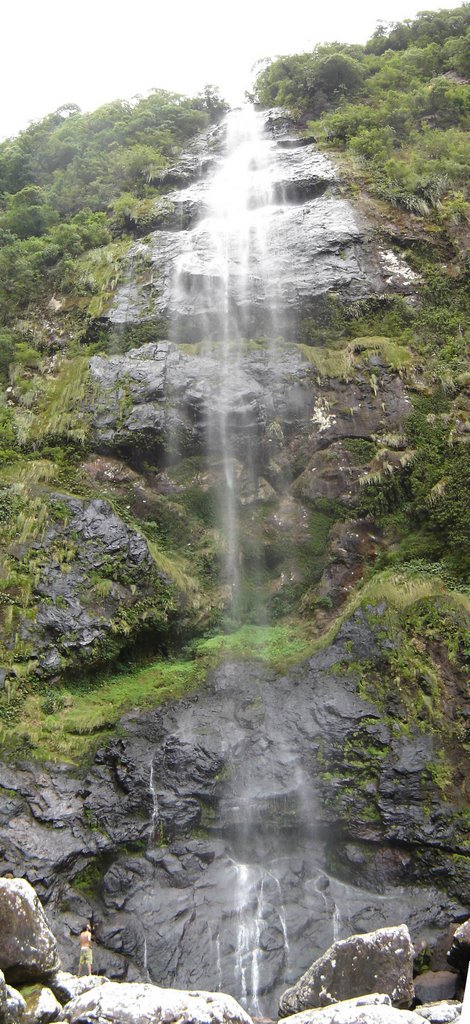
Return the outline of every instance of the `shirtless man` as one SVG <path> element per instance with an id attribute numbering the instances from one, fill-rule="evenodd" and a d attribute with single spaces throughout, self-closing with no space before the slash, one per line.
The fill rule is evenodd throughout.
<path id="1" fill-rule="evenodd" d="M 90 926 L 87 922 L 79 936 L 80 950 L 80 956 L 78 968 L 78 977 L 80 977 L 82 965 L 86 965 L 88 970 L 88 975 L 91 975 L 92 971 L 92 961 L 93 957 L 92 952 L 92 936 Z"/>

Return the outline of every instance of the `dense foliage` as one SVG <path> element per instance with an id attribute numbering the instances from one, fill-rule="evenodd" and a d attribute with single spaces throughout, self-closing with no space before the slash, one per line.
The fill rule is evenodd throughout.
<path id="1" fill-rule="evenodd" d="M 86 251 L 103 246 L 124 233 L 129 224 L 122 215 L 123 208 L 133 203 L 153 203 L 162 192 L 161 177 L 166 167 L 176 160 L 182 146 L 224 112 L 225 104 L 211 86 L 200 97 L 190 99 L 158 89 L 134 102 L 114 101 L 89 114 L 82 114 L 76 105 L 64 106 L 0 146 L 0 303 L 3 324 L 11 324 L 34 302 L 38 302 L 44 294 L 69 285 L 70 276 L 76 277 L 74 260 Z M 1 362 L 5 363 L 5 347 L 9 351 L 15 339 L 8 335 L 3 340 Z"/>
<path id="2" fill-rule="evenodd" d="M 440 220 L 457 222 L 470 219 L 470 207 L 466 193 L 470 155 L 470 89 L 464 78 L 470 76 L 470 5 L 466 3 L 453 10 L 421 13 L 414 22 L 407 21 L 393 26 L 381 25 L 366 46 L 333 43 L 319 46 L 312 52 L 277 59 L 260 74 L 257 81 L 257 97 L 262 105 L 285 105 L 308 121 L 319 141 L 344 148 L 363 159 L 377 194 L 417 213 L 426 213 L 433 207 L 438 210 Z"/>

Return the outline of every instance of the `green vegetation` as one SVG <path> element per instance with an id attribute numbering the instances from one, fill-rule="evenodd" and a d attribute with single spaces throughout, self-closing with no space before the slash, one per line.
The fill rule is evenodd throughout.
<path id="1" fill-rule="evenodd" d="M 73 293 L 73 304 L 79 308 L 80 294 L 100 289 L 94 300 L 82 303 L 92 318 L 100 314 L 118 269 L 117 252 L 108 246 L 115 238 L 132 235 L 165 192 L 164 172 L 176 159 L 183 146 L 227 109 L 215 90 L 209 87 L 199 96 L 192 99 L 157 89 L 134 104 L 119 100 L 108 104 L 89 114 L 82 114 L 75 104 L 64 106 L 0 146 L 0 301 L 3 323 L 9 325 L 0 337 L 1 363 L 22 361 L 18 346 L 31 345 L 31 332 L 24 320 L 26 311 L 56 293 Z"/>
<path id="2" fill-rule="evenodd" d="M 319 300 L 299 327 L 296 349 L 314 369 L 319 382 L 360 380 L 377 396 L 380 373 L 399 375 L 407 386 L 413 408 L 401 436 L 345 437 L 332 452 L 331 461 L 346 451 L 348 465 L 361 468 L 361 493 L 353 506 L 326 499 L 281 508 L 289 474 L 300 475 L 309 455 L 293 450 L 293 465 L 283 466 L 285 440 L 278 422 L 267 423 L 262 443 L 273 456 L 257 500 L 239 502 L 241 598 L 230 622 L 223 620 L 228 595 L 221 579 L 224 540 L 219 530 L 221 471 L 191 453 L 176 465 L 157 465 L 151 452 L 140 450 L 134 464 L 94 451 L 89 421 L 96 398 L 87 364 L 94 353 L 116 353 L 166 336 L 163 319 L 111 330 L 105 318 L 135 238 L 172 215 L 167 173 L 185 144 L 223 112 L 224 104 L 212 90 L 193 100 L 156 90 L 133 105 L 118 101 L 85 116 L 73 105 L 59 110 L 0 147 L 0 382 L 6 393 L 0 401 L 0 655 L 9 675 L 0 702 L 0 740 L 13 754 L 29 749 L 36 757 L 80 759 L 114 730 L 123 711 L 177 698 L 203 684 L 207 672 L 223 658 L 256 658 L 280 671 L 331 641 L 346 618 L 360 608 L 396 642 L 385 659 L 381 674 L 359 665 L 359 688 L 397 728 L 428 729 L 440 737 L 445 723 L 446 678 L 441 665 L 462 674 L 469 655 L 470 491 L 468 360 L 470 297 L 466 251 L 470 218 L 468 183 L 470 105 L 468 95 L 470 7 L 466 4 L 455 10 L 421 14 L 415 21 L 378 29 L 367 46 L 325 45 L 308 54 L 277 59 L 258 77 L 257 94 L 261 104 L 285 104 L 333 155 L 343 172 L 340 188 L 376 214 L 419 277 L 417 304 L 396 295 L 347 304 L 333 294 Z M 91 679 L 91 663 L 72 663 L 61 646 L 56 678 L 38 679 L 38 659 L 27 634 L 44 594 L 44 573 L 49 558 L 65 579 L 76 567 L 81 540 L 67 534 L 68 498 L 104 498 L 122 521 L 145 537 L 155 566 L 146 597 L 133 601 L 139 580 L 111 559 L 90 569 L 80 595 L 83 607 L 110 624 L 108 638 L 93 652 L 102 675 Z M 367 516 L 383 541 L 376 561 L 338 612 L 329 596 L 318 598 L 318 584 L 328 563 L 328 537 L 334 522 Z M 450 772 L 443 745 L 425 775 L 445 790 Z M 123 420 L 130 408 L 130 390 L 125 381 L 116 400 Z M 358 770 L 359 736 L 344 755 L 352 773 Z M 148 267 L 137 253 L 132 268 L 139 283 L 147 281 Z M 456 715 L 454 739 L 466 744 L 465 722 Z M 245 340 L 247 351 L 262 351 L 267 343 L 263 338 Z M 136 657 L 140 662 L 115 671 L 117 656 Z M 62 523 L 46 553 L 42 544 L 49 528 Z M 364 802 L 364 817 L 375 821 L 374 801 Z M 378 772 L 381 751 L 368 750 L 369 761 Z M 181 347 L 194 356 L 205 352 L 203 343 Z M 60 594 L 53 603 L 59 613 L 68 602 Z M 202 633 L 184 655 L 180 646 Z M 146 663 L 159 650 L 169 656 Z"/>
<path id="3" fill-rule="evenodd" d="M 150 707 L 171 699 L 177 699 L 203 685 L 207 672 L 227 656 L 237 659 L 249 658 L 262 661 L 278 670 L 308 655 L 311 645 L 306 628 L 302 623 L 275 627 L 245 626 L 234 634 L 217 636 L 193 642 L 189 658 L 158 660 L 142 666 L 126 666 L 117 674 L 88 679 L 83 676 L 46 689 L 31 684 L 23 690 L 20 702 L 0 706 L 0 743 L 13 755 L 28 748 L 37 759 L 78 761 L 103 740 L 103 735 L 113 733 L 123 713 L 133 707 Z"/>
<path id="4" fill-rule="evenodd" d="M 379 449 L 363 477 L 363 489 L 356 513 L 372 517 L 384 530 L 387 543 L 377 567 L 423 564 L 454 586 L 467 587 L 470 577 L 470 508 L 466 497 L 470 484 L 470 451 L 468 431 L 468 362 L 470 335 L 470 295 L 467 252 L 470 203 L 468 192 L 470 101 L 470 7 L 467 3 L 450 11 L 423 12 L 413 21 L 380 26 L 365 46 L 332 43 L 318 47 L 310 53 L 278 58 L 261 72 L 256 83 L 256 97 L 264 105 L 286 104 L 323 149 L 329 147 L 349 182 L 349 192 L 364 203 L 373 203 L 419 278 L 419 303 L 414 308 L 398 297 L 384 302 L 372 299 L 348 308 L 331 295 L 320 303 L 313 318 L 303 322 L 298 347 L 322 377 L 353 379 L 372 353 L 403 377 L 410 387 L 414 410 L 407 424 L 405 437 L 386 447 L 397 448 L 396 456 Z"/>
<path id="5" fill-rule="evenodd" d="M 470 219 L 470 205 L 467 194 L 470 145 L 467 133 L 470 119 L 470 91 L 464 83 L 470 72 L 470 9 L 467 3 L 455 9 L 420 13 L 416 20 L 390 26 L 381 25 L 366 46 L 332 43 L 316 47 L 313 52 L 275 59 L 257 78 L 256 97 L 265 106 L 285 105 L 308 123 L 308 130 L 320 143 L 342 148 L 361 161 L 369 184 L 379 196 L 417 214 L 433 213 L 437 222 L 451 228 Z"/>

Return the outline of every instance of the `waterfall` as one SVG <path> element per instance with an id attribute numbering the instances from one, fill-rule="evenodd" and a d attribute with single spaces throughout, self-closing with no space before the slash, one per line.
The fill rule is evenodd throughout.
<path id="1" fill-rule="evenodd" d="M 267 953 L 263 932 L 269 923 L 273 927 L 275 921 L 277 929 L 282 935 L 284 968 L 287 967 L 289 952 L 285 911 L 280 883 L 273 871 L 242 863 L 235 864 L 237 889 L 236 894 L 237 930 L 235 957 L 235 982 L 241 1003 L 251 1015 L 256 1017 L 263 1016 L 263 1008 L 260 1001 L 265 990 L 262 979 L 263 959 Z"/>
<path id="2" fill-rule="evenodd" d="M 149 838 L 149 844 L 154 843 L 157 825 L 159 821 L 159 812 L 158 797 L 154 782 L 154 763 L 153 756 L 150 762 L 149 777 L 149 789 L 152 799 L 152 807 L 151 824 Z"/>
<path id="3" fill-rule="evenodd" d="M 183 250 L 176 260 L 172 288 L 172 337 L 176 342 L 201 340 L 201 357 L 215 362 L 218 399 L 206 408 L 206 439 L 210 465 L 218 471 L 219 525 L 223 541 L 223 581 L 227 609 L 236 615 L 242 601 L 241 547 L 239 510 L 241 501 L 252 500 L 258 489 L 258 437 L 260 425 L 257 420 L 256 395 L 247 389 L 242 360 L 246 342 L 264 332 L 274 339 L 276 332 L 276 289 L 269 256 L 268 236 L 269 214 L 274 202 L 273 175 L 275 145 L 262 131 L 263 118 L 250 107 L 230 112 L 226 120 L 226 151 L 218 169 L 209 180 L 204 197 L 204 216 L 186 235 Z M 249 574 L 256 579 L 258 554 L 249 560 Z M 191 306 L 190 335 L 186 317 L 180 316 L 179 310 Z"/>

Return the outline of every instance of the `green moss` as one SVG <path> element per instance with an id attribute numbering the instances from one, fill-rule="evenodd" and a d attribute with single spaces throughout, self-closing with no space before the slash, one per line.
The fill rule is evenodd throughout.
<path id="1" fill-rule="evenodd" d="M 342 441 L 342 447 L 349 451 L 352 457 L 353 464 L 360 466 L 368 464 L 373 459 L 377 452 L 377 444 L 369 440 L 361 438 L 347 438 Z"/>

